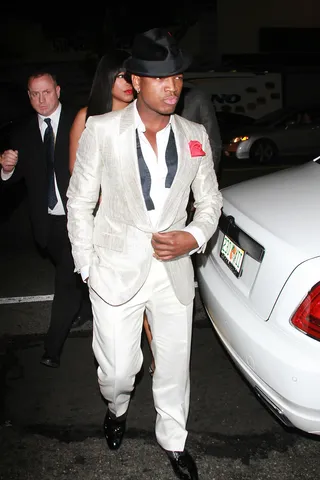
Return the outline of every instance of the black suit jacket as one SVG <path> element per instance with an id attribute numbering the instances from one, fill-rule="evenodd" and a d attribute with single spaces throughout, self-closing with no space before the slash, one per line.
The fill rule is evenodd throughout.
<path id="1" fill-rule="evenodd" d="M 18 162 L 13 174 L 9 180 L 2 182 L 6 188 L 23 178 L 26 186 L 28 197 L 30 218 L 35 239 L 41 247 L 45 247 L 47 243 L 48 227 L 48 212 L 47 185 L 46 164 L 44 147 L 39 127 L 37 114 L 33 113 L 17 126 L 12 132 L 10 136 L 10 148 L 18 151 Z M 69 133 L 76 113 L 76 109 L 65 106 L 62 106 L 60 118 L 56 137 L 55 150 L 55 171 L 59 192 L 66 212 L 66 207 L 67 199 L 66 194 L 70 179 L 69 164 Z"/>

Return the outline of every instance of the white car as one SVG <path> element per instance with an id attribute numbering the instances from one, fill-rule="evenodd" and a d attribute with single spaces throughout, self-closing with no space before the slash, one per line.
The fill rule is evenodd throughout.
<path id="1" fill-rule="evenodd" d="M 207 246 L 206 252 L 196 256 L 196 269 L 199 291 L 209 317 L 224 346 L 239 369 L 271 411 L 287 425 L 315 435 L 320 435 L 320 164 L 316 161 L 311 161 L 302 165 L 293 167 L 227 187 L 222 190 L 224 202 L 218 230 Z"/>

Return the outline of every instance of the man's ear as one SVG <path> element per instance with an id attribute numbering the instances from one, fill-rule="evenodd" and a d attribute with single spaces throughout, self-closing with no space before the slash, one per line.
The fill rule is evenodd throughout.
<path id="1" fill-rule="evenodd" d="M 137 93 L 140 93 L 140 77 L 136 75 L 132 74 L 132 76 L 131 76 L 133 88 L 135 89 Z"/>

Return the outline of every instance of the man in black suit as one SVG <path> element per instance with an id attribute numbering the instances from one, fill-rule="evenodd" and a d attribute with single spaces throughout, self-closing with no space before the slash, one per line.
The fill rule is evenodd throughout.
<path id="1" fill-rule="evenodd" d="M 31 105 L 35 111 L 12 132 L 10 143 L 12 149 L 4 151 L 0 158 L 2 183 L 6 188 L 23 177 L 27 189 L 30 218 L 35 241 L 48 255 L 55 268 L 55 290 L 52 304 L 50 325 L 46 337 L 41 363 L 50 367 L 59 367 L 61 355 L 64 343 L 72 326 L 79 326 L 92 316 L 91 307 L 87 289 L 74 271 L 74 265 L 67 231 L 66 204 L 66 194 L 70 179 L 69 166 L 69 133 L 76 111 L 60 104 L 60 87 L 57 83 L 55 76 L 47 72 L 38 72 L 31 75 L 28 80 L 28 93 Z"/>

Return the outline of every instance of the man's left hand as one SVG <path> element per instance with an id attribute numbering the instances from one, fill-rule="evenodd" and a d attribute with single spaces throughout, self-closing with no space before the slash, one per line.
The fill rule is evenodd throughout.
<path id="1" fill-rule="evenodd" d="M 197 242 L 193 235 L 188 232 L 182 231 L 169 231 L 171 232 L 160 233 L 156 233 L 152 235 L 151 243 L 154 250 L 154 257 L 161 261 L 171 260 L 177 257 L 187 254 L 192 250 L 198 247 Z"/>

